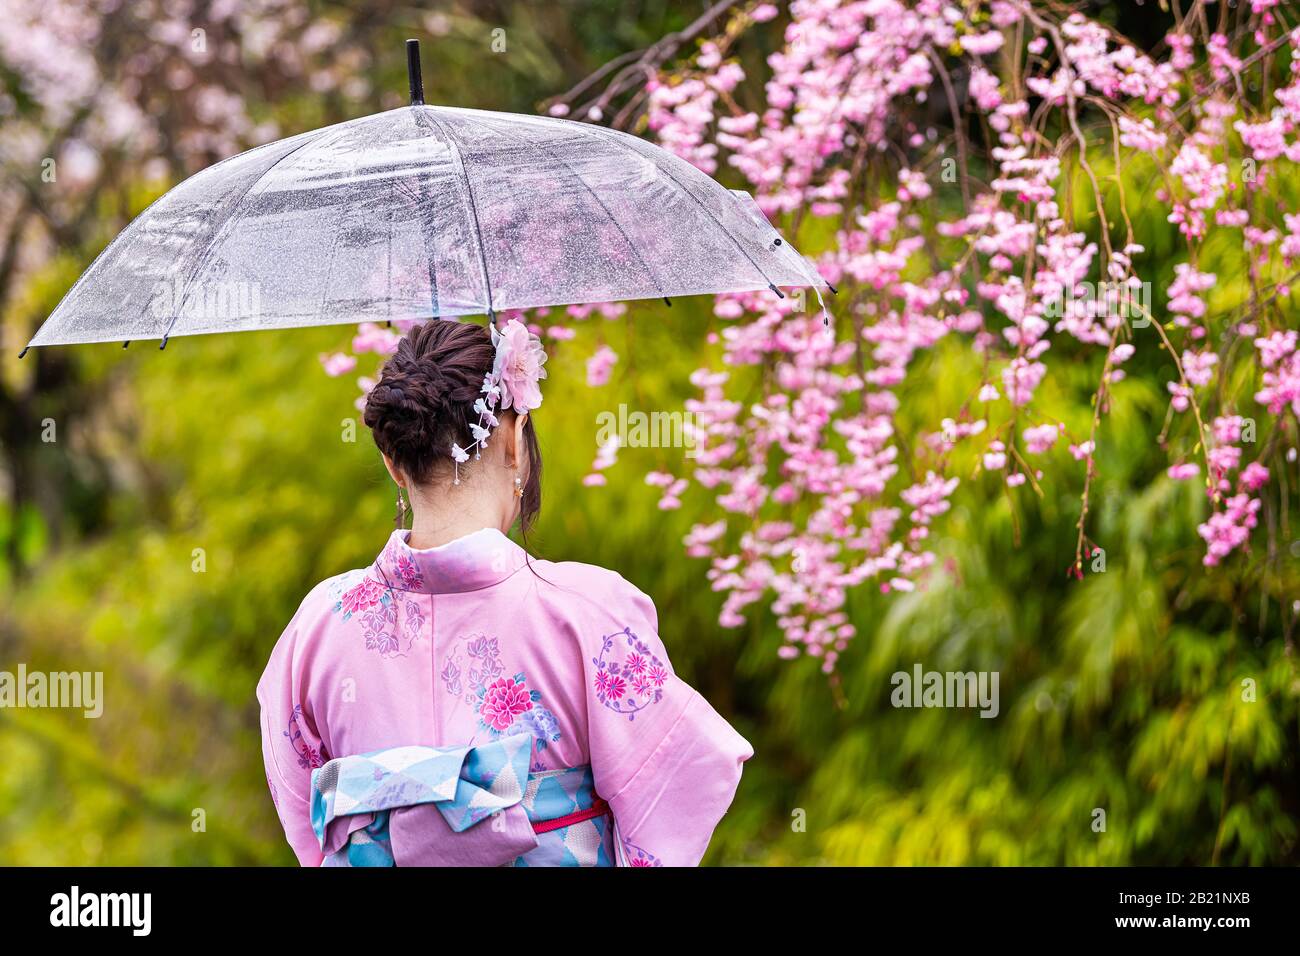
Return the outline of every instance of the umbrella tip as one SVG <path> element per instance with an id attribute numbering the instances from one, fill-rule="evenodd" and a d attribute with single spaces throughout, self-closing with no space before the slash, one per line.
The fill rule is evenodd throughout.
<path id="1" fill-rule="evenodd" d="M 785 295 L 780 291 L 774 283 L 769 283 L 769 289 L 776 294 L 779 298 L 784 299 Z"/>
<path id="2" fill-rule="evenodd" d="M 411 38 L 406 40 L 406 49 L 411 106 L 424 105 L 424 95 L 419 48 L 419 40 Z"/>
<path id="3" fill-rule="evenodd" d="M 30 348 L 30 345 L 23 348 L 20 352 L 18 356 L 20 360 L 26 355 Z"/>
<path id="4" fill-rule="evenodd" d="M 160 351 L 165 349 L 168 341 L 169 336 L 165 334 L 162 339 L 159 347 Z"/>
<path id="5" fill-rule="evenodd" d="M 665 296 L 663 299 L 665 305 L 671 308 L 673 303 L 669 297 Z"/>
<path id="6" fill-rule="evenodd" d="M 828 288 L 832 295 L 838 295 L 838 291 L 834 285 L 827 281 L 826 283 Z"/>

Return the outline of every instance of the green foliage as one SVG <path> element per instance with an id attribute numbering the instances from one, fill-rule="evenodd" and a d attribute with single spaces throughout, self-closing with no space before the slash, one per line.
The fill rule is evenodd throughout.
<path id="1" fill-rule="evenodd" d="M 655 509 L 657 494 L 635 478 L 649 468 L 671 466 L 674 449 L 626 449 L 606 488 L 583 489 L 600 410 L 675 408 L 688 393 L 687 374 L 702 358 L 707 301 L 634 307 L 627 322 L 592 321 L 556 354 L 539 423 L 546 466 L 544 510 L 531 546 L 544 555 L 615 567 L 657 599 L 664 637 L 679 669 L 737 724 L 758 750 L 710 853 L 716 862 L 878 864 L 1069 864 L 1278 862 L 1295 857 L 1294 768 L 1297 681 L 1293 659 L 1248 594 L 1232 594 L 1233 573 L 1200 573 L 1194 528 L 1205 510 L 1195 487 L 1152 475 L 1158 456 L 1148 437 L 1163 411 L 1148 384 L 1123 382 L 1107 422 L 1093 536 L 1106 550 L 1107 570 L 1068 581 L 1078 500 L 1065 486 L 1066 462 L 1046 479 L 1044 499 L 1022 494 L 1015 507 L 992 477 L 964 481 L 938 547 L 941 565 L 925 589 L 903 595 L 854 594 L 851 612 L 861 631 L 830 681 L 809 661 L 777 662 L 779 635 L 770 619 L 733 633 L 720 630 L 701 564 L 681 556 L 689 515 Z M 15 863 L 183 863 L 290 862 L 262 778 L 253 687 L 270 649 L 303 594 L 322 577 L 369 562 L 389 530 L 393 494 L 364 428 L 346 442 L 355 384 L 322 376 L 315 357 L 347 333 L 326 329 L 176 340 L 163 354 L 87 348 L 115 390 L 130 396 L 130 415 L 97 423 L 135 477 L 134 493 L 118 496 L 106 533 L 53 551 L 12 601 L 5 659 L 37 669 L 104 670 L 106 707 L 98 721 L 63 711 L 0 711 L 0 741 L 10 769 L 0 780 L 0 853 Z M 998 670 L 1002 713 L 988 720 L 971 710 L 893 708 L 890 676 L 919 662 L 928 670 Z M 942 349 L 925 372 L 936 410 L 979 378 L 964 351 Z M 623 355 L 614 383 L 587 389 L 581 364 L 602 337 Z M 1059 385 L 1046 396 L 1072 425 L 1090 419 L 1086 402 Z M 1255 703 L 1241 700 L 1246 677 L 1259 687 Z M 206 832 L 190 829 L 196 807 L 206 813 Z M 1092 830 L 1097 808 L 1106 811 L 1106 832 Z"/>
<path id="2" fill-rule="evenodd" d="M 666 513 L 639 477 L 651 469 L 679 470 L 681 449 L 625 449 L 605 488 L 584 489 L 601 411 L 678 409 L 690 394 L 689 371 L 716 358 L 709 301 L 636 304 L 623 322 L 588 321 L 574 341 L 554 350 L 538 425 L 545 463 L 543 515 L 529 545 L 538 554 L 611 566 L 654 597 L 673 663 L 755 745 L 734 805 L 714 836 L 710 862 L 759 864 L 1180 864 L 1297 862 L 1299 675 L 1280 605 L 1300 595 L 1293 528 L 1260 529 L 1252 552 L 1206 573 L 1196 526 L 1207 514 L 1200 488 L 1164 477 L 1169 454 L 1157 444 L 1167 405 L 1157 370 L 1171 365 L 1148 328 L 1103 420 L 1087 534 L 1105 551 L 1105 570 L 1072 580 L 1082 471 L 1061 442 L 1045 457 L 1041 496 L 980 473 L 972 450 L 953 459 L 962 483 L 936 533 L 939 564 L 922 590 L 889 596 L 865 587 L 849 597 L 858 634 L 831 677 L 814 660 L 778 661 L 779 629 L 761 612 L 739 631 L 722 631 L 703 563 L 684 557 L 681 544 L 699 499 Z M 0 860 L 13 864 L 206 864 L 291 862 L 262 775 L 254 686 L 271 648 L 302 597 L 321 578 L 370 562 L 390 530 L 394 493 L 355 409 L 355 382 L 324 377 L 316 357 L 346 339 L 345 328 L 176 339 L 167 348 L 90 346 L 55 353 L 73 368 L 84 401 L 61 426 L 60 455 L 110 472 L 112 494 L 97 497 L 69 478 L 59 534 L 34 510 L 0 516 L 0 669 L 104 671 L 106 707 L 98 720 L 58 710 L 0 710 Z M 511 72 L 570 79 L 584 71 L 529 45 L 532 26 L 509 30 L 521 58 L 503 58 L 483 83 L 465 83 L 487 41 L 482 24 L 459 14 L 425 79 L 430 92 L 458 105 L 528 108 L 537 87 Z M 952 341 L 924 353 L 903 388 L 900 426 L 908 443 L 976 394 L 983 369 L 968 345 Z M 998 672 L 1001 713 L 892 707 L 892 674 L 934 670 Z M 1034 405 L 1083 441 L 1091 426 L 1101 355 L 1081 347 L 1039 390 Z M 572 45 L 598 63 L 681 24 L 669 5 L 646 4 L 633 19 L 569 17 Z M 94 237 L 29 278 L 7 309 L 7 327 L 29 327 L 46 314 L 107 237 Z M 1138 213 L 1152 170 L 1124 170 L 1135 234 L 1167 280 L 1177 259 L 1169 225 Z M 1199 267 L 1221 274 L 1214 309 L 1250 299 L 1240 247 L 1210 242 Z M 610 386 L 587 389 L 582 364 L 602 340 L 622 356 Z M 288 128 L 331 121 L 327 106 L 304 95 L 275 107 Z M 1078 170 L 1067 168 L 1079 220 L 1096 213 Z M 137 212 L 157 189 L 130 183 L 121 202 Z M 831 239 L 809 218 L 800 245 L 812 250 Z M 1187 422 L 1178 422 L 1169 439 L 1190 456 Z M 11 553 L 34 570 L 25 578 L 3 563 Z M 1107 218 L 1119 222 L 1118 194 L 1108 195 Z M 1099 177 L 1112 175 L 1104 154 L 1093 159 Z"/>

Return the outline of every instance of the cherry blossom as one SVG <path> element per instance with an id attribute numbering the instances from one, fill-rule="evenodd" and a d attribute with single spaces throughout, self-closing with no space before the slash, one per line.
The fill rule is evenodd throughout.
<path id="1" fill-rule="evenodd" d="M 1050 482 L 1079 495 L 1075 563 L 1061 571 L 1078 579 L 1097 550 L 1090 508 L 1117 393 L 1140 377 L 1168 401 L 1150 435 L 1169 458 L 1149 479 L 1204 484 L 1203 564 L 1218 568 L 1249 549 L 1282 457 L 1293 462 L 1300 405 L 1300 348 L 1283 312 L 1300 254 L 1300 211 L 1278 183 L 1277 169 L 1300 159 L 1300 30 L 1288 34 L 1271 0 L 1251 0 L 1251 29 L 1219 34 L 1212 18 L 1189 16 L 1149 54 L 1083 14 L 1023 0 L 955 4 L 938 0 L 795 0 L 744 9 L 680 58 L 651 71 L 623 114 L 643 118 L 645 135 L 710 175 L 747 189 L 776 228 L 797 242 L 839 294 L 826 302 L 834 323 L 826 329 L 811 303 L 762 291 L 716 296 L 708 361 L 692 375 L 693 455 L 647 474 L 662 509 L 687 511 L 696 519 L 683 544 L 719 597 L 721 625 L 736 628 L 760 614 L 773 615 L 785 637 L 781 657 L 812 656 L 829 672 L 857 631 L 845 608 L 856 587 L 891 593 L 930 586 L 954 500 L 966 481 L 997 480 L 1010 496 L 1033 496 Z M 919 426 L 907 404 L 938 350 L 965 350 L 980 371 L 968 395 Z M 1076 434 L 1051 415 L 1043 394 L 1068 387 L 1085 368 L 1095 384 L 1090 427 Z M 1172 275 L 1160 274 L 1128 224 L 1139 205 L 1178 232 Z M 1221 277 L 1204 267 L 1208 242 L 1220 237 L 1246 254 L 1244 274 Z M 1125 193 L 1093 157 L 1155 170 L 1149 193 Z M 606 305 L 568 308 L 550 318 L 554 335 L 594 314 L 621 315 Z M 1290 83 L 1259 82 L 1266 52 L 1291 53 Z M 617 356 L 601 344 L 586 366 L 589 384 L 604 386 Z M 619 448 L 606 443 L 584 483 L 601 486 Z M 382 353 L 388 342 L 370 330 L 358 350 Z M 772 43 L 765 64 L 742 54 Z M 1235 288 L 1243 282 L 1252 290 L 1244 307 Z M 1092 206 L 1080 213 L 1076 182 Z"/>

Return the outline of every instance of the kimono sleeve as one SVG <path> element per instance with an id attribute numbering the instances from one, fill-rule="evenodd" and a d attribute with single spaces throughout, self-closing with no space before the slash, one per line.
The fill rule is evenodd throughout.
<path id="1" fill-rule="evenodd" d="M 589 748 L 596 790 L 612 807 L 624 861 L 631 865 L 697 866 L 708 846 L 714 829 L 731 804 L 741 776 L 743 762 L 754 754 L 751 745 L 697 692 L 674 673 L 658 631 L 656 610 L 650 599 L 620 578 L 621 593 L 605 607 L 618 615 L 616 629 L 592 636 L 587 663 Z"/>
<path id="2" fill-rule="evenodd" d="M 268 786 L 288 841 L 302 866 L 320 866 L 324 856 L 310 822 L 310 797 L 311 771 L 324 763 L 321 741 L 294 666 L 299 620 L 297 614 L 278 642 L 257 687 L 257 695 L 260 705 L 262 746 Z"/>

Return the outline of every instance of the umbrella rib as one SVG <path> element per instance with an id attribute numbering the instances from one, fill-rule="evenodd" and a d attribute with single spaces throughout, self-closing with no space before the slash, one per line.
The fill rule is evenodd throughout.
<path id="1" fill-rule="evenodd" d="M 667 166 L 655 163 L 656 168 L 664 172 L 679 190 L 694 201 L 717 225 L 751 264 L 770 288 L 780 297 L 785 298 L 764 271 L 731 232 L 705 204 L 673 174 Z M 599 134 L 608 134 L 603 137 L 643 158 L 653 162 L 652 158 L 647 156 L 639 149 L 624 142 L 622 136 L 604 128 L 583 123 L 575 123 L 579 128 Z M 633 141 L 638 141 L 636 137 L 630 137 Z"/>
<path id="2" fill-rule="evenodd" d="M 430 287 L 431 317 L 438 318 L 441 311 L 441 303 L 437 277 L 437 235 L 432 217 L 425 214 L 425 209 L 428 193 L 422 183 L 417 194 L 417 188 L 400 179 L 395 185 L 397 191 L 409 198 L 419 221 L 421 234 L 428 263 L 427 269 Z M 388 238 L 390 271 L 389 276 L 389 289 L 391 293 L 391 268 L 392 218 L 390 213 Z M 423 132 L 427 132 L 420 120 L 420 115 L 418 110 L 415 115 L 416 126 Z M 391 314 L 391 296 L 388 305 Z"/>
<path id="3" fill-rule="evenodd" d="M 231 204 L 231 212 L 220 225 L 212 240 L 203 251 L 182 287 L 182 298 L 163 335 L 160 348 L 164 348 L 176 323 L 183 312 L 191 297 L 189 287 L 196 277 L 212 258 L 212 253 L 229 230 L 232 222 L 238 218 L 243 201 L 279 164 L 305 147 L 319 141 L 322 137 L 306 137 L 304 141 L 278 158 L 252 181 L 240 194 L 237 200 Z"/>
<path id="4" fill-rule="evenodd" d="M 662 288 L 663 283 L 632 241 L 613 212 L 578 171 L 552 148 L 541 144 L 532 144 L 507 130 L 504 130 L 525 147 L 534 146 L 540 147 L 566 167 L 577 182 L 586 190 L 605 212 L 608 218 L 618 231 L 649 277 L 657 288 Z M 490 129 L 494 132 L 503 132 L 500 129 L 484 124 L 486 128 Z"/>
<path id="5" fill-rule="evenodd" d="M 454 152 L 465 188 L 477 242 L 481 269 L 487 297 L 487 310 L 490 318 L 494 316 L 491 285 L 483 240 L 472 187 L 464 161 L 462 148 L 455 134 L 425 107 L 424 110 L 416 108 L 417 124 L 419 117 L 426 116 L 431 122 L 435 123 L 449 141 L 448 144 Z"/>
<path id="6" fill-rule="evenodd" d="M 391 324 L 392 312 L 392 285 L 393 263 L 393 239 L 394 217 L 393 207 L 388 208 L 387 229 L 385 239 L 387 284 L 385 297 L 388 317 Z M 433 295 L 435 310 L 437 305 L 436 291 Z"/>

